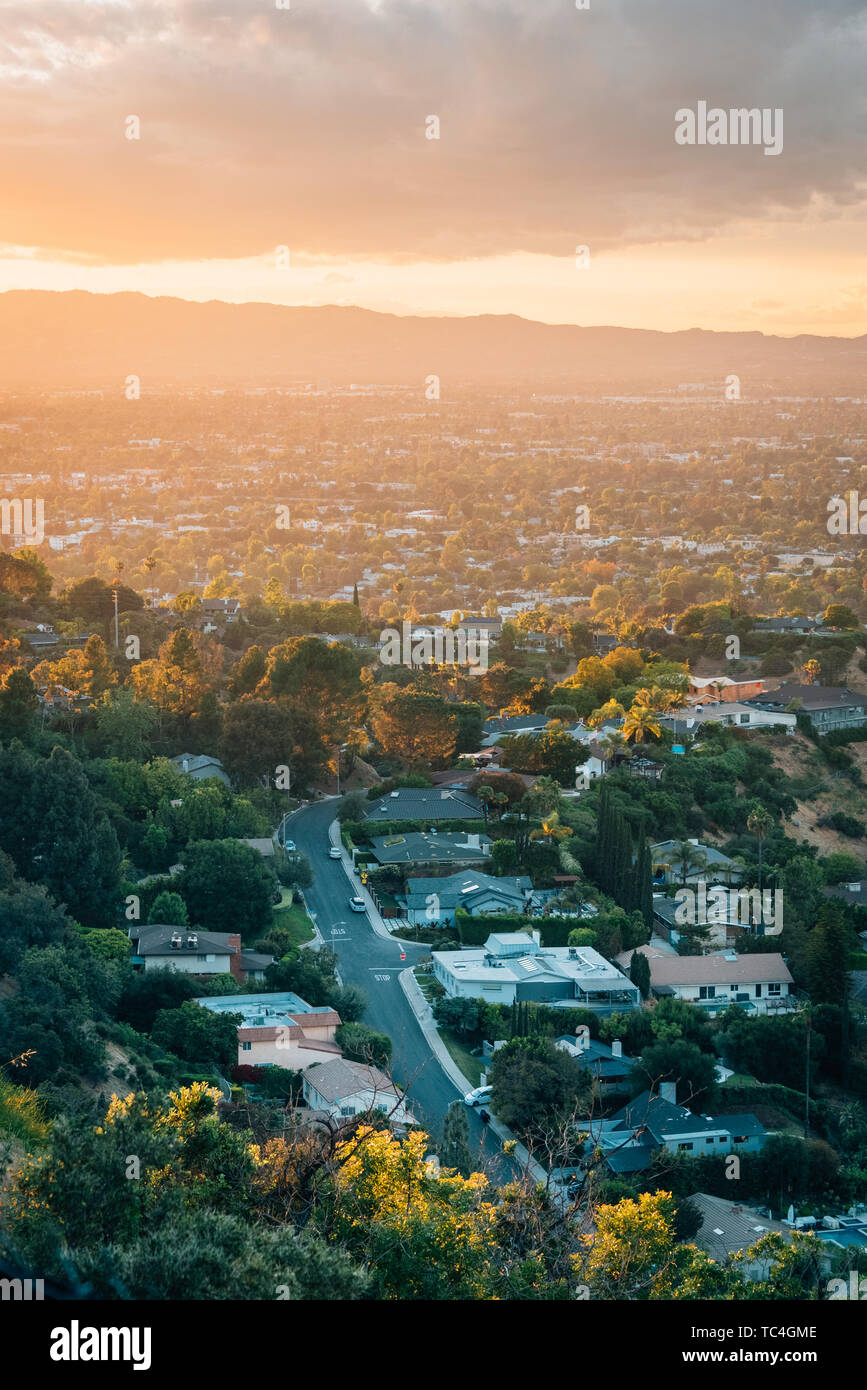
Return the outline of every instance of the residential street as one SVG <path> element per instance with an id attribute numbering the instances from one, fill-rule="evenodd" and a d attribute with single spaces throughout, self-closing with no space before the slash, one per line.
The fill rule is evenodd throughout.
<path id="1" fill-rule="evenodd" d="M 396 1080 L 407 1088 L 412 1111 L 434 1137 L 439 1135 L 446 1109 L 460 1094 L 431 1050 L 398 980 L 398 975 L 428 952 L 423 946 L 384 939 L 374 932 L 366 915 L 352 912 L 348 902 L 354 891 L 341 862 L 328 859 L 328 828 L 335 816 L 336 800 L 330 800 L 302 808 L 286 821 L 286 833 L 310 859 L 315 881 L 305 895 L 322 937 L 335 947 L 341 981 L 361 987 L 369 1001 L 364 1021 L 393 1038 L 392 1069 Z M 482 1123 L 476 1110 L 468 1110 L 471 1146 L 493 1161 L 495 1173 L 502 1180 L 515 1171 L 511 1161 L 505 1158 L 496 1135 Z M 406 951 L 406 961 L 400 961 L 400 950 Z"/>

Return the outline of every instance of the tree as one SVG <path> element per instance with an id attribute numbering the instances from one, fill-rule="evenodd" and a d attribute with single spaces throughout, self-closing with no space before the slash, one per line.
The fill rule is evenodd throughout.
<path id="1" fill-rule="evenodd" d="M 687 1104 L 699 1096 L 703 1105 L 709 1105 L 715 1089 L 715 1062 L 712 1055 L 701 1052 L 698 1046 L 682 1038 L 666 1042 L 658 1042 L 644 1050 L 640 1060 L 633 1068 L 635 1083 L 642 1091 L 656 1086 L 661 1082 L 672 1081 L 676 1083 L 679 1103 Z"/>
<path id="2" fill-rule="evenodd" d="M 468 1178 L 472 1170 L 472 1164 L 469 1145 L 469 1128 L 465 1105 L 460 1101 L 455 1101 L 450 1105 L 443 1122 L 442 1136 L 438 1149 L 441 1164 L 444 1168 L 454 1171 L 464 1178 Z"/>
<path id="3" fill-rule="evenodd" d="M 832 603 L 826 607 L 822 620 L 823 626 L 850 629 L 856 629 L 860 626 L 858 618 L 851 608 L 841 603 Z"/>
<path id="4" fill-rule="evenodd" d="M 851 992 L 851 976 L 849 970 L 849 959 L 852 948 L 851 932 L 846 924 L 840 904 L 833 900 L 825 900 L 819 908 L 816 923 L 809 935 L 806 960 L 810 995 L 814 1003 L 835 1005 L 845 1008 Z"/>
<path id="5" fill-rule="evenodd" d="M 447 764 L 454 752 L 457 734 L 457 719 L 439 697 L 414 688 L 402 689 L 393 682 L 386 682 L 372 692 L 370 702 L 370 724 L 373 733 L 385 753 L 400 757 L 411 769 Z"/>
<path id="6" fill-rule="evenodd" d="M 120 897 L 120 854 L 116 836 L 77 759 L 60 747 L 54 747 L 49 758 L 32 762 L 32 783 L 17 807 L 23 833 L 17 853 L 7 845 L 24 876 L 43 883 L 56 900 L 67 904 L 77 920 L 88 926 L 112 925 Z"/>
<path id="7" fill-rule="evenodd" d="M 0 734 L 4 739 L 25 738 L 32 729 L 34 716 L 38 703 L 37 691 L 30 674 L 21 667 L 13 667 L 4 675 L 0 684 Z"/>
<path id="8" fill-rule="evenodd" d="M 647 999 L 650 993 L 651 977 L 650 966 L 647 958 L 641 951 L 635 950 L 630 961 L 630 980 L 640 989 L 642 998 Z"/>
<path id="9" fill-rule="evenodd" d="M 151 1035 L 155 1043 L 190 1063 L 212 1062 L 228 1067 L 236 1060 L 238 1051 L 237 1028 L 244 1021 L 241 1014 L 216 1013 L 188 999 L 179 1008 L 162 1010 L 156 1014 Z"/>
<path id="10" fill-rule="evenodd" d="M 239 933 L 242 937 L 260 935 L 272 920 L 271 900 L 274 892 L 274 877 L 256 849 L 236 839 L 191 842 L 182 854 L 183 869 L 177 880 L 179 890 L 187 904 L 191 921 L 206 930 Z"/>
<path id="11" fill-rule="evenodd" d="M 491 1104 L 496 1115 L 504 1124 L 520 1133 L 525 1133 L 544 1124 L 569 1108 L 586 1086 L 585 1072 L 572 1056 L 557 1048 L 549 1038 L 523 1037 L 512 1040 L 494 1053 L 491 1074 L 492 1093 Z"/>
<path id="12" fill-rule="evenodd" d="M 269 652 L 266 675 L 257 692 L 299 706 L 315 719 L 326 741 L 342 741 L 358 722 L 363 709 L 364 693 L 360 678 L 360 662 L 356 654 L 343 644 L 325 642 L 314 636 L 292 637 Z"/>
<path id="13" fill-rule="evenodd" d="M 153 707 L 147 700 L 137 699 L 131 690 L 108 690 L 96 704 L 96 724 L 99 741 L 106 756 L 139 762 L 144 761 L 148 755 L 150 739 L 157 725 L 158 717 Z"/>
<path id="14" fill-rule="evenodd" d="M 161 1010 L 176 1011 L 181 1004 L 202 994 L 201 984 L 187 974 L 167 967 L 158 969 L 134 972 L 125 979 L 118 1007 L 118 1018 L 133 1026 L 138 1032 L 147 1034 L 151 1032 L 155 1018 Z"/>
<path id="15" fill-rule="evenodd" d="M 294 735 L 292 717 L 288 708 L 266 700 L 244 699 L 229 706 L 224 719 L 220 753 L 229 774 L 243 785 L 251 785 L 266 776 L 270 779 L 276 775 L 276 769 L 282 765 L 293 767 Z"/>
<path id="16" fill-rule="evenodd" d="M 335 1040 L 346 1058 L 378 1067 L 383 1070 L 390 1062 L 392 1051 L 392 1041 L 386 1034 L 380 1033 L 360 1022 L 345 1022 L 336 1029 Z"/>
<path id="17" fill-rule="evenodd" d="M 633 704 L 625 715 L 622 732 L 627 742 L 631 740 L 636 743 L 647 741 L 648 735 L 652 735 L 658 739 L 661 735 L 661 728 L 657 716 L 653 710 L 644 705 Z"/>
<path id="18" fill-rule="evenodd" d="M 253 694 L 266 675 L 267 661 L 264 650 L 259 645 L 252 645 L 238 660 L 232 670 L 228 683 L 228 689 L 235 698 Z"/>
<path id="19" fill-rule="evenodd" d="M 168 891 L 164 891 L 155 898 L 148 914 L 148 924 L 163 924 L 183 926 L 188 926 L 189 920 L 186 903 L 180 894 Z"/>
<path id="20" fill-rule="evenodd" d="M 762 871 L 764 842 L 773 827 L 774 819 L 771 813 L 759 801 L 754 801 L 747 818 L 747 827 L 755 836 L 758 848 L 758 891 L 762 893 Z"/>

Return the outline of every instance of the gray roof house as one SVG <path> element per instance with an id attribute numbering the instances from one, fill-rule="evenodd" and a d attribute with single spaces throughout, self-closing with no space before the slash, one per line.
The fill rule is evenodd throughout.
<path id="1" fill-rule="evenodd" d="M 785 711 L 793 700 L 800 701 L 802 714 L 808 718 L 814 729 L 819 735 L 842 729 L 858 727 L 867 723 L 867 695 L 856 693 L 842 687 L 826 687 L 793 683 L 784 683 L 776 691 L 768 691 L 749 698 L 743 704 L 763 710 Z"/>
<path id="2" fill-rule="evenodd" d="M 483 807 L 477 799 L 462 789 L 434 787 L 430 788 L 398 788 L 371 802 L 365 812 L 365 819 L 370 821 L 413 820 L 432 822 L 440 820 L 465 819 L 484 819 Z"/>
<path id="3" fill-rule="evenodd" d="M 640 1171 L 648 1166 L 654 1150 L 665 1149 L 672 1153 L 685 1152 L 695 1157 L 705 1154 L 727 1154 L 734 1150 L 755 1152 L 761 1149 L 767 1136 L 763 1125 L 754 1115 L 742 1113 L 721 1114 L 717 1116 L 699 1115 L 676 1103 L 676 1083 L 666 1081 L 660 1085 L 658 1094 L 646 1091 L 635 1097 L 608 1119 L 591 1119 L 586 1123 L 590 1136 L 586 1150 L 601 1149 L 608 1167 L 614 1174 Z"/>
<path id="4" fill-rule="evenodd" d="M 454 925 L 456 908 L 461 907 L 473 916 L 493 912 L 522 913 L 534 905 L 532 881 L 526 876 L 516 878 L 494 877 L 476 870 L 468 870 L 443 877 L 423 877 L 407 879 L 405 899 L 408 920 L 414 925 L 430 925 L 435 920 L 438 925 Z M 430 914 L 434 907 L 438 915 L 434 920 Z"/>
<path id="5" fill-rule="evenodd" d="M 176 770 L 198 781 L 210 778 L 216 778 L 227 786 L 231 786 L 230 780 L 218 758 L 205 755 L 195 755 L 188 753 L 183 753 L 170 760 Z"/>

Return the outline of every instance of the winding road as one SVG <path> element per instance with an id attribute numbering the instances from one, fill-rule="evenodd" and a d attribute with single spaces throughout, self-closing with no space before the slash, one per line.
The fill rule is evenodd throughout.
<path id="1" fill-rule="evenodd" d="M 352 912 L 348 901 L 355 891 L 340 860 L 330 860 L 328 828 L 335 816 L 334 799 L 299 808 L 285 823 L 285 833 L 309 859 L 313 872 L 313 886 L 304 893 L 324 942 L 334 945 L 341 982 L 358 986 L 369 1000 L 364 1021 L 372 1027 L 389 1035 L 393 1041 L 392 1072 L 396 1081 L 406 1089 L 412 1111 L 434 1140 L 439 1139 L 446 1110 L 461 1094 L 441 1066 L 422 1031 L 397 976 L 430 951 L 425 946 L 383 938 L 374 931 L 366 914 Z M 471 1147 L 487 1160 L 485 1166 L 501 1181 L 514 1175 L 515 1169 L 503 1154 L 497 1135 L 482 1123 L 477 1111 L 467 1109 Z M 400 951 L 405 951 L 406 959 L 401 962 Z"/>

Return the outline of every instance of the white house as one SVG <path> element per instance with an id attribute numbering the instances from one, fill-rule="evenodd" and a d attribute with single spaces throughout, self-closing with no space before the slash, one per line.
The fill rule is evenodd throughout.
<path id="1" fill-rule="evenodd" d="M 739 955 L 732 949 L 721 953 L 702 956 L 649 956 L 652 992 L 657 996 L 675 996 L 712 1011 L 726 1008 L 731 1002 L 741 1005 L 750 1012 L 765 1013 L 797 1008 L 792 977 L 781 954 L 774 952 Z"/>
<path id="2" fill-rule="evenodd" d="M 336 1120 L 343 1119 L 377 1110 L 390 1116 L 392 1122 L 407 1125 L 414 1125 L 414 1118 L 398 1089 L 385 1073 L 373 1066 L 341 1058 L 308 1065 L 302 1074 L 304 1100 L 311 1110 L 323 1112 Z"/>
<path id="3" fill-rule="evenodd" d="M 542 948 L 538 931 L 531 934 L 523 932 L 490 934 L 483 948 L 446 952 L 433 952 L 434 975 L 450 997 L 481 998 L 497 1003 L 532 1001 L 559 1006 L 580 1006 L 603 1012 L 626 1011 L 641 1006 L 641 993 L 627 976 L 590 947 L 568 947 Z"/>

